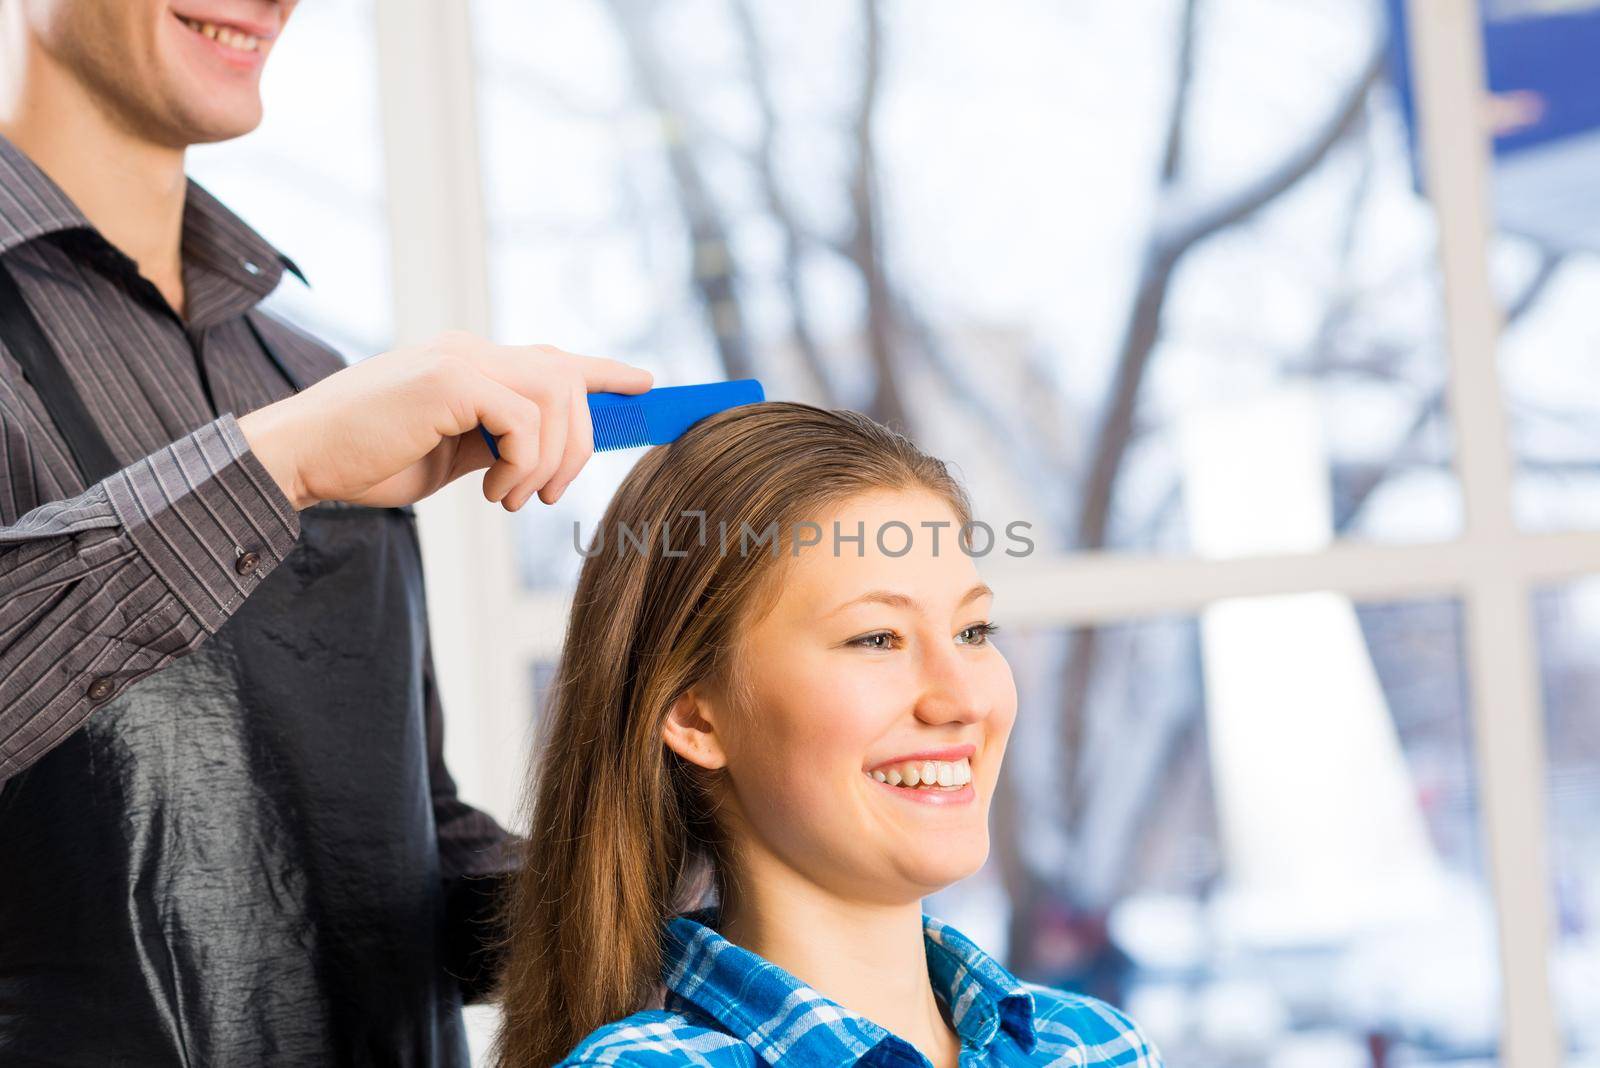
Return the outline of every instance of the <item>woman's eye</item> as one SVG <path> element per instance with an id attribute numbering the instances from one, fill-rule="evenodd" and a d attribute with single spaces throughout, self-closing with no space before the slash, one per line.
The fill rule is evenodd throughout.
<path id="1" fill-rule="evenodd" d="M 999 629 L 998 624 L 984 623 L 968 627 L 961 631 L 961 635 L 977 635 L 976 640 L 969 639 L 966 644 L 982 645 L 987 644 L 989 637 Z"/>
<path id="2" fill-rule="evenodd" d="M 880 650 L 892 648 L 897 636 L 893 631 L 885 631 L 863 636 L 848 643 L 853 646 Z M 883 639 L 883 643 L 879 643 L 879 639 Z"/>

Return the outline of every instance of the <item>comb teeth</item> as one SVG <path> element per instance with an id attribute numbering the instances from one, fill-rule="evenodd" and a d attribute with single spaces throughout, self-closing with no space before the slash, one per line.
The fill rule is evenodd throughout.
<path id="1" fill-rule="evenodd" d="M 592 419 L 595 451 L 601 451 L 634 447 L 649 444 L 647 426 L 642 406 L 636 402 L 630 403 L 625 402 L 601 407 L 596 405 L 592 410 Z"/>

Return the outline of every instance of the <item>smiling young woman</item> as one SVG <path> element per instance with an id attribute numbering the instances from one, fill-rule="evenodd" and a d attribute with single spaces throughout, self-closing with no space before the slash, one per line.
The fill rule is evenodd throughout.
<path id="1" fill-rule="evenodd" d="M 858 414 L 776 402 L 732 408 L 646 455 L 617 490 L 601 530 L 684 528 L 701 534 L 665 536 L 589 556 L 581 572 L 534 778 L 527 855 L 505 918 L 510 935 L 500 993 L 505 1016 L 495 1053 L 504 1068 L 573 1064 L 842 1064 L 849 1063 L 1158 1065 L 1156 1052 L 1128 1018 L 1099 1001 L 1023 983 L 951 927 L 921 913 L 922 898 L 975 872 L 988 856 L 987 814 L 1018 703 L 1010 666 L 992 641 L 991 592 L 953 534 L 973 519 L 965 492 L 942 464 L 899 435 Z M 834 537 L 781 539 L 760 548 L 707 532 L 814 526 Z M 902 525 L 914 536 L 889 539 L 852 535 Z"/>

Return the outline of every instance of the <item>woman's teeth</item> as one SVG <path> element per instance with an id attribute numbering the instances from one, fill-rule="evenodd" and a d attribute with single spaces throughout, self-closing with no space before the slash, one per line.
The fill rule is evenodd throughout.
<path id="1" fill-rule="evenodd" d="M 223 26 L 179 16 L 181 21 L 191 29 L 228 47 L 247 52 L 257 50 L 259 38 Z"/>
<path id="2" fill-rule="evenodd" d="M 925 788 L 960 789 L 972 781 L 972 775 L 969 758 L 963 758 L 957 761 L 912 761 L 877 769 L 868 774 L 877 781 L 893 786 L 912 788 Z"/>

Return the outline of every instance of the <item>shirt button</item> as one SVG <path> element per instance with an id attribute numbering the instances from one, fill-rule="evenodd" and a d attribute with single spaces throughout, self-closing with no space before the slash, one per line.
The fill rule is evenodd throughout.
<path id="1" fill-rule="evenodd" d="M 89 687 L 87 693 L 91 700 L 100 701 L 110 696 L 115 687 L 114 681 L 106 677 L 101 677 L 93 681 Z"/>
<path id="2" fill-rule="evenodd" d="M 246 552 L 237 558 L 235 566 L 236 571 L 240 576 L 247 575 L 255 570 L 260 562 L 259 554 L 252 552 Z"/>

